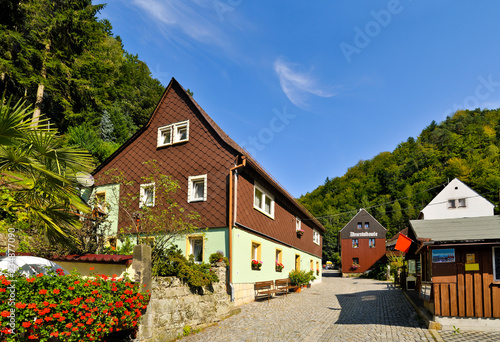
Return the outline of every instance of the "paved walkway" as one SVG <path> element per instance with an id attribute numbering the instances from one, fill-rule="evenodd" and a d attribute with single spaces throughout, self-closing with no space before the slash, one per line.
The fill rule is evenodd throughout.
<path id="1" fill-rule="evenodd" d="M 200 332 L 182 339 L 183 342 L 204 341 L 264 342 L 287 341 L 357 341 L 434 341 L 430 332 L 425 328 L 414 310 L 403 296 L 400 290 L 395 288 L 391 283 L 364 279 L 323 277 L 323 282 L 299 293 L 293 293 L 287 296 L 252 303 L 242 306 L 242 312 Z"/>

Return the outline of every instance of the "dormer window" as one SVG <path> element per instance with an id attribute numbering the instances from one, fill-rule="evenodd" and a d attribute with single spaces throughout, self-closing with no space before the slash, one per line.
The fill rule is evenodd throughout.
<path id="1" fill-rule="evenodd" d="M 185 142 L 189 140 L 189 120 L 180 122 L 158 128 L 157 147 L 167 146 L 173 144 Z"/>

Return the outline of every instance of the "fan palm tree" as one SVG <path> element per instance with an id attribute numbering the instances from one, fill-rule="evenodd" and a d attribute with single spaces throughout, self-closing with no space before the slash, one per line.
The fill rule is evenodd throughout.
<path id="1" fill-rule="evenodd" d="M 52 242 L 60 242 L 71 243 L 72 239 L 69 233 L 71 229 L 80 226 L 79 212 L 88 212 L 88 208 L 81 200 L 78 195 L 76 179 L 76 173 L 89 171 L 92 165 L 91 156 L 84 150 L 66 146 L 62 137 L 58 135 L 56 130 L 48 128 L 47 120 L 40 120 L 35 128 L 31 119 L 33 110 L 20 101 L 14 104 L 2 98 L 0 106 L 0 217 L 10 217 L 17 221 L 25 221 L 37 232 L 44 235 Z"/>

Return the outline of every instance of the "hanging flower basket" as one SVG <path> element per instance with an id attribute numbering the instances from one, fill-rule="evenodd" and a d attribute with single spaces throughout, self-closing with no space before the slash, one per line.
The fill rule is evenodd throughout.
<path id="1" fill-rule="evenodd" d="M 303 229 L 300 229 L 296 230 L 297 237 L 299 237 L 299 238 L 304 234 L 304 230 Z"/>

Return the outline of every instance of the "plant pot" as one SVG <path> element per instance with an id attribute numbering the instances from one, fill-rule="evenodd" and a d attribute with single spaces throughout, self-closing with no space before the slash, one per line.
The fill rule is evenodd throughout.
<path id="1" fill-rule="evenodd" d="M 299 287 L 294 291 L 297 292 L 301 292 L 301 287 Z"/>
<path id="2" fill-rule="evenodd" d="M 252 270 L 259 270 L 260 272 L 261 266 L 252 265 Z"/>
<path id="3" fill-rule="evenodd" d="M 276 272 L 282 272 L 282 269 L 280 268 L 276 268 Z"/>

